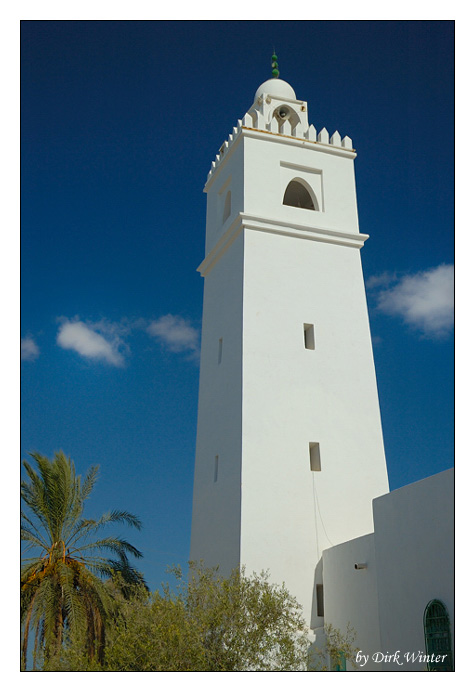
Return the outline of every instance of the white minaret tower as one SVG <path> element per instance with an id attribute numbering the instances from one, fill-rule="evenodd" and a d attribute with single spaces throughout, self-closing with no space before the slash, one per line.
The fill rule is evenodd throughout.
<path id="1" fill-rule="evenodd" d="M 224 143 L 212 165 L 205 188 L 207 195 L 206 255 L 198 270 L 205 277 L 197 440 L 190 558 L 227 571 L 244 564 L 248 573 L 268 568 L 272 582 L 285 584 L 302 605 L 310 627 L 323 625 L 315 609 L 316 566 L 323 549 L 373 531 L 372 499 L 389 491 L 360 250 L 368 236 L 359 232 L 352 141 L 336 132 L 330 139 L 325 128 L 318 133 L 308 122 L 307 103 L 297 99 L 293 88 L 279 77 L 274 63 L 274 78 L 263 83 L 256 92 L 254 103 Z"/>

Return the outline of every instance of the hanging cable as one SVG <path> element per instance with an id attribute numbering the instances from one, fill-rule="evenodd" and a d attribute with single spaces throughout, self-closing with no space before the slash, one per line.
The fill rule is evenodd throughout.
<path id="1" fill-rule="evenodd" d="M 321 512 L 318 499 L 318 496 L 315 485 L 315 474 L 313 474 L 313 482 L 314 504 L 314 508 L 316 504 L 316 506 L 324 534 L 325 534 L 327 540 L 330 544 L 330 546 L 334 547 L 334 545 L 331 540 L 330 540 L 326 531 Z M 317 527 L 317 517 L 315 512 L 315 523 Z M 318 545 L 318 537 L 317 539 L 317 547 Z"/>

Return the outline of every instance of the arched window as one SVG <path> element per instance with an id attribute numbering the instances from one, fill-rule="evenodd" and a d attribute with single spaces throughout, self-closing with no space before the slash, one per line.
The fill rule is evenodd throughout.
<path id="1" fill-rule="evenodd" d="M 274 110 L 272 117 L 277 123 L 278 132 L 283 133 L 283 126 L 286 121 L 288 121 L 290 125 L 291 131 L 302 121 L 299 116 L 291 107 L 286 104 L 282 104 Z M 272 123 L 270 128 L 273 130 Z"/>
<path id="2" fill-rule="evenodd" d="M 284 205 L 289 206 L 312 210 L 318 208 L 309 191 L 302 183 L 294 179 L 288 185 L 285 191 L 283 202 Z"/>
<path id="3" fill-rule="evenodd" d="M 226 194 L 223 211 L 223 223 L 225 222 L 230 215 L 231 211 L 231 192 L 229 189 Z"/>
<path id="4" fill-rule="evenodd" d="M 424 614 L 424 629 L 428 671 L 453 671 L 453 661 L 451 644 L 450 625 L 448 613 L 444 604 L 438 600 L 432 600 L 426 607 Z"/>

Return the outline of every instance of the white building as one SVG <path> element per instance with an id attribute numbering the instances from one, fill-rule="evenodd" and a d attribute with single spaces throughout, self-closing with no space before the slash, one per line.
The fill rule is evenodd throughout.
<path id="1" fill-rule="evenodd" d="M 453 665 L 452 645 L 454 638 L 454 470 L 450 469 L 377 498 L 373 502 L 374 532 L 325 550 L 319 567 L 323 573 L 325 621 L 345 632 L 348 621 L 356 631 L 356 645 L 361 651 L 358 661 L 360 670 L 384 670 L 393 671 L 426 670 L 428 661 L 423 657 L 433 654 L 433 663 L 450 670 Z M 437 655 L 447 658 L 436 661 Z"/>
<path id="2" fill-rule="evenodd" d="M 355 152 L 350 139 L 336 132 L 330 137 L 324 127 L 318 134 L 308 120 L 308 108 L 287 82 L 273 77 L 258 88 L 253 105 L 233 129 L 213 163 L 205 188 L 207 195 L 206 252 L 199 269 L 205 279 L 203 313 L 199 405 L 190 558 L 228 570 L 244 564 L 248 573 L 268 568 L 273 582 L 284 583 L 302 605 L 310 628 L 317 630 L 325 624 L 316 599 L 322 595 L 327 549 L 373 533 L 372 499 L 389 492 L 360 250 L 368 236 L 359 232 L 354 171 Z"/>

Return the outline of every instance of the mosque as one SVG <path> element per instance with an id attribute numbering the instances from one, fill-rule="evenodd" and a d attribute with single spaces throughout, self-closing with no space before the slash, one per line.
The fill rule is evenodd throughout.
<path id="1" fill-rule="evenodd" d="M 356 670 L 341 660 L 337 669 L 372 671 L 453 670 L 454 574 L 454 477 L 452 469 L 389 493 L 378 396 L 360 251 L 369 236 L 359 231 L 354 170 L 355 151 L 350 137 L 317 129 L 310 123 L 307 102 L 298 99 L 291 85 L 280 79 L 275 55 L 272 76 L 257 89 L 253 103 L 220 148 L 206 181 L 207 207 L 205 257 L 198 269 L 204 280 L 204 290 L 198 419 L 190 558 L 228 571 L 243 564 L 248 574 L 268 568 L 272 582 L 283 583 L 302 605 L 312 642 L 321 643 L 326 623 L 345 631 L 348 623 L 356 631 Z"/>

